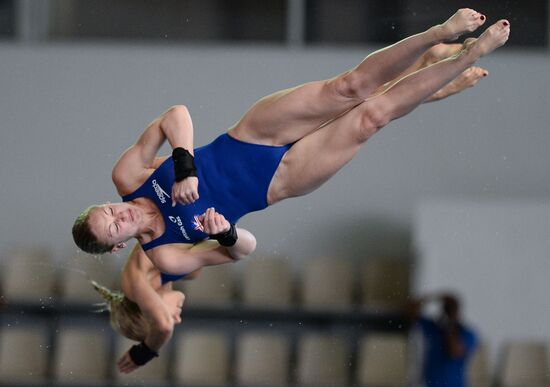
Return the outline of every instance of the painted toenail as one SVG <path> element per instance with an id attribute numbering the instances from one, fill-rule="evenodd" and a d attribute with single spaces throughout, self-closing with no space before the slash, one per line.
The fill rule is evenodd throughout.
<path id="1" fill-rule="evenodd" d="M 481 20 L 485 20 L 485 16 L 483 15 L 481 15 L 480 18 Z"/>
<path id="2" fill-rule="evenodd" d="M 503 24 L 504 26 L 508 26 L 510 24 L 506 21 L 504 21 Z"/>

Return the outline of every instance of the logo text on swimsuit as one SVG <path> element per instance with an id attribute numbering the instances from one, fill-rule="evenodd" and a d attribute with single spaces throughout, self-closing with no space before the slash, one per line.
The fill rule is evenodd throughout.
<path id="1" fill-rule="evenodd" d="M 171 197 L 160 187 L 160 185 L 155 181 L 157 180 L 152 180 L 152 185 L 161 203 L 166 203 L 166 199 L 165 196 L 169 198 Z"/>
<path id="2" fill-rule="evenodd" d="M 178 226 L 184 238 L 189 241 L 190 239 L 186 231 L 180 216 L 176 216 L 176 217 L 169 215 L 171 216 L 168 216 L 169 219 Z"/>

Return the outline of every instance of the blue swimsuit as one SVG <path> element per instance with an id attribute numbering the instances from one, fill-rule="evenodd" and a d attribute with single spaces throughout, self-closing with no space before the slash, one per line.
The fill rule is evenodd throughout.
<path id="1" fill-rule="evenodd" d="M 208 235 L 200 230 L 198 219 L 209 207 L 213 207 L 229 221 L 234 224 L 247 213 L 267 208 L 267 191 L 273 176 L 282 158 L 291 145 L 279 146 L 271 146 L 248 143 L 232 138 L 227 133 L 220 136 L 208 145 L 195 149 L 194 154 L 197 171 L 199 199 L 190 205 L 177 204 L 172 208 L 171 190 L 174 183 L 174 170 L 172 158 L 166 159 L 135 192 L 122 197 L 123 201 L 129 201 L 141 197 L 146 197 L 154 202 L 162 214 L 166 226 L 164 234 L 141 246 L 146 251 L 161 245 L 173 243 L 194 243 L 207 239 Z M 161 272 L 162 284 L 179 279 L 186 275 L 169 275 Z"/>

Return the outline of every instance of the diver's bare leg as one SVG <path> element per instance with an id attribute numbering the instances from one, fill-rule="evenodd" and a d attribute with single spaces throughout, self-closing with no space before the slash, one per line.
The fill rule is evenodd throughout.
<path id="1" fill-rule="evenodd" d="M 370 55 L 354 68 L 332 79 L 313 82 L 275 93 L 258 101 L 230 131 L 231 135 L 243 141 L 272 145 L 281 145 L 294 142 L 331 120 L 361 103 L 375 90 L 380 86 L 396 77 L 414 63 L 427 49 L 443 41 L 455 39 L 460 35 L 474 30 L 484 22 L 485 17 L 476 11 L 469 9 L 460 9 L 448 20 L 442 24 L 434 26 L 424 32 L 412 36 Z"/>
<path id="2" fill-rule="evenodd" d="M 465 47 L 463 44 L 446 44 L 442 43 L 434 46 L 424 53 L 413 65 L 408 68 L 395 79 L 381 86 L 373 92 L 373 96 L 384 92 L 396 83 L 402 78 L 412 73 L 456 54 Z M 472 66 L 466 70 L 448 84 L 428 98 L 425 102 L 430 102 L 437 101 L 458 93 L 467 88 L 473 87 L 481 78 L 486 76 L 490 73 L 486 69 L 476 66 Z M 466 43 L 472 40 L 472 37 L 464 42 Z"/>
<path id="3" fill-rule="evenodd" d="M 273 178 L 268 191 L 268 203 L 272 204 L 289 197 L 305 195 L 318 187 L 325 182 L 354 157 L 364 143 L 375 133 L 389 122 L 402 116 L 412 110 L 472 65 L 476 60 L 505 43 L 509 34 L 509 25 L 507 21 L 501 20 L 489 28 L 476 40 L 472 40 L 459 54 L 411 74 L 398 82 L 383 94 L 371 98 L 322 128 L 306 136 L 293 145 L 283 158 Z"/>
<path id="4" fill-rule="evenodd" d="M 471 66 L 482 56 L 501 46 L 507 41 L 510 29 L 508 21 L 502 20 L 490 26 L 478 39 L 470 39 L 465 44 L 465 49 L 458 54 L 407 76 L 402 79 L 382 94 L 371 99 L 366 100 L 365 104 L 373 105 L 373 108 L 382 110 L 389 121 L 396 119 L 408 113 L 428 98 Z"/>
<path id="5" fill-rule="evenodd" d="M 433 46 L 444 41 L 454 40 L 464 33 L 472 32 L 484 23 L 485 16 L 467 7 L 459 10 L 450 18 L 442 24 L 434 26 L 422 33 L 407 38 L 395 44 L 375 52 L 367 57 L 349 76 L 354 78 L 351 82 L 359 83 L 358 89 L 363 99 L 368 98 L 373 90 L 381 85 L 396 78 L 406 69 L 413 65 L 417 59 Z"/>
<path id="6" fill-rule="evenodd" d="M 430 48 L 409 67 L 393 79 L 378 87 L 372 94 L 372 96 L 382 93 L 402 78 L 412 73 L 456 54 L 463 49 L 463 44 L 459 43 L 448 44 L 444 43 L 434 45 Z"/>

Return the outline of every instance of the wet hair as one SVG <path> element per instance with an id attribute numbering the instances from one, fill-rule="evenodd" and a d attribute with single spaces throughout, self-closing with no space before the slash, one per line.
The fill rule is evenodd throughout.
<path id="1" fill-rule="evenodd" d="M 82 250 L 90 254 L 103 254 L 111 251 L 114 247 L 114 245 L 109 245 L 99 242 L 98 238 L 93 234 L 89 223 L 89 219 L 91 212 L 99 208 L 97 205 L 92 205 L 83 211 L 76 219 L 73 225 L 72 230 L 73 239 L 78 247 Z"/>
<path id="2" fill-rule="evenodd" d="M 115 331 L 132 340 L 140 342 L 144 340 L 148 332 L 148 325 L 145 320 L 138 305 L 134 302 L 130 300 L 120 291 L 112 291 L 94 281 L 90 281 L 92 285 L 105 301 L 105 309 L 110 312 L 110 324 Z"/>

